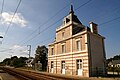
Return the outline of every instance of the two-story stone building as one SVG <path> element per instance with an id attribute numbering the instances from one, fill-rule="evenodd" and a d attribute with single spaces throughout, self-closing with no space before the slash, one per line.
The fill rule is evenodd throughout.
<path id="1" fill-rule="evenodd" d="M 75 14 L 74 16 L 74 13 L 72 5 L 71 4 L 71 8 L 69 13 L 68 16 L 64 17 L 62 25 L 56 29 L 56 38 L 54 42 L 48 45 L 48 68 L 50 73 L 65 74 L 76 75 L 88 77 L 93 76 L 97 73 L 96 72 L 102 75 L 105 75 L 106 72 L 105 67 L 105 62 L 106 58 L 105 56 L 104 39 L 106 39 L 102 36 L 98 34 L 97 26 L 98 25 L 90 21 L 90 29 L 89 27 L 85 27 L 79 20 Z"/>

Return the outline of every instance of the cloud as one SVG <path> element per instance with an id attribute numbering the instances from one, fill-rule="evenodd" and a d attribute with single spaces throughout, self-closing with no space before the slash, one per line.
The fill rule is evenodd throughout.
<path id="1" fill-rule="evenodd" d="M 19 49 L 23 47 L 19 45 L 15 45 L 11 48 L 14 49 Z"/>
<path id="2" fill-rule="evenodd" d="M 4 32 L 0 32 L 0 36 L 4 36 L 6 34 Z"/>
<path id="3" fill-rule="evenodd" d="M 13 24 L 16 24 L 20 26 L 21 27 L 26 27 L 27 26 L 27 22 L 24 17 L 23 17 L 21 13 L 16 13 L 12 21 L 12 23 L 11 20 L 14 14 L 13 12 L 3 12 L 1 16 L 1 24 L 10 24 L 10 21 L 12 25 Z"/>
<path id="4" fill-rule="evenodd" d="M 16 55 L 19 54 L 23 55 L 21 54 L 26 54 L 27 55 L 28 54 L 28 50 L 27 46 L 14 45 L 10 48 L 14 51 L 14 52 Z"/>

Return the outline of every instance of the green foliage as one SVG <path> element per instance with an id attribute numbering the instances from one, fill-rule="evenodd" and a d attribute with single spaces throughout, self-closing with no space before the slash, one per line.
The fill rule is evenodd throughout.
<path id="1" fill-rule="evenodd" d="M 107 64 L 110 62 L 114 60 L 120 60 L 120 55 L 117 55 L 112 58 L 107 59 Z"/>
<path id="2" fill-rule="evenodd" d="M 10 58 L 7 58 L 3 60 L 3 65 L 10 65 Z"/>
<path id="3" fill-rule="evenodd" d="M 120 55 L 117 55 L 112 58 L 107 59 L 107 61 L 118 60 L 120 60 Z"/>
<path id="4" fill-rule="evenodd" d="M 120 55 L 117 55 L 112 58 L 115 60 L 120 60 Z"/>
<path id="5" fill-rule="evenodd" d="M 10 66 L 14 66 L 18 63 L 16 62 L 18 58 L 17 56 L 13 56 L 12 58 L 11 56 Z"/>
<path id="6" fill-rule="evenodd" d="M 37 64 L 39 60 L 42 65 L 42 69 L 43 71 L 46 70 L 47 66 L 47 58 L 48 50 L 44 45 L 42 46 L 38 46 L 36 50 L 36 53 L 35 58 L 33 62 L 34 66 L 36 62 Z"/>
<path id="7" fill-rule="evenodd" d="M 120 67 L 118 68 L 119 67 L 114 67 L 108 66 L 108 64 L 114 60 L 120 60 L 120 55 L 117 55 L 112 58 L 107 59 L 106 62 L 107 60 L 107 67 L 108 71 L 114 71 L 118 72 L 119 71 L 120 73 Z"/>
<path id="8" fill-rule="evenodd" d="M 6 66 L 7 64 L 7 66 L 20 67 L 24 67 L 26 64 L 26 60 L 28 60 L 28 58 L 24 57 L 17 58 L 19 57 L 16 56 L 12 56 L 14 57 L 4 59 L 3 62 L 0 63 L 1 66 Z"/>
<path id="9" fill-rule="evenodd" d="M 120 68 L 118 67 L 109 67 L 108 65 L 108 71 L 115 72 L 120 72 Z"/>

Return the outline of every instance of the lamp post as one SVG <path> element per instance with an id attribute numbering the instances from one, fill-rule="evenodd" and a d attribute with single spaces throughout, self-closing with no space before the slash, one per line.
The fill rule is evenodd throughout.
<path id="1" fill-rule="evenodd" d="M 2 41 L 0 41 L 0 44 L 2 44 Z M 1 35 L 0 38 L 3 38 Z"/>
<path id="2" fill-rule="evenodd" d="M 3 38 L 1 35 L 0 38 Z"/>

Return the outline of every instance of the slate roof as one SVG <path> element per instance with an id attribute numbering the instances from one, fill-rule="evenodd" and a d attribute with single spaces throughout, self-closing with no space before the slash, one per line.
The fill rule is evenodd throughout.
<path id="1" fill-rule="evenodd" d="M 79 20 L 76 15 L 71 16 L 73 17 L 73 21 L 77 23 L 82 24 Z"/>
<path id="2" fill-rule="evenodd" d="M 118 64 L 120 64 L 120 60 L 113 60 L 112 63 L 113 65 Z"/>

